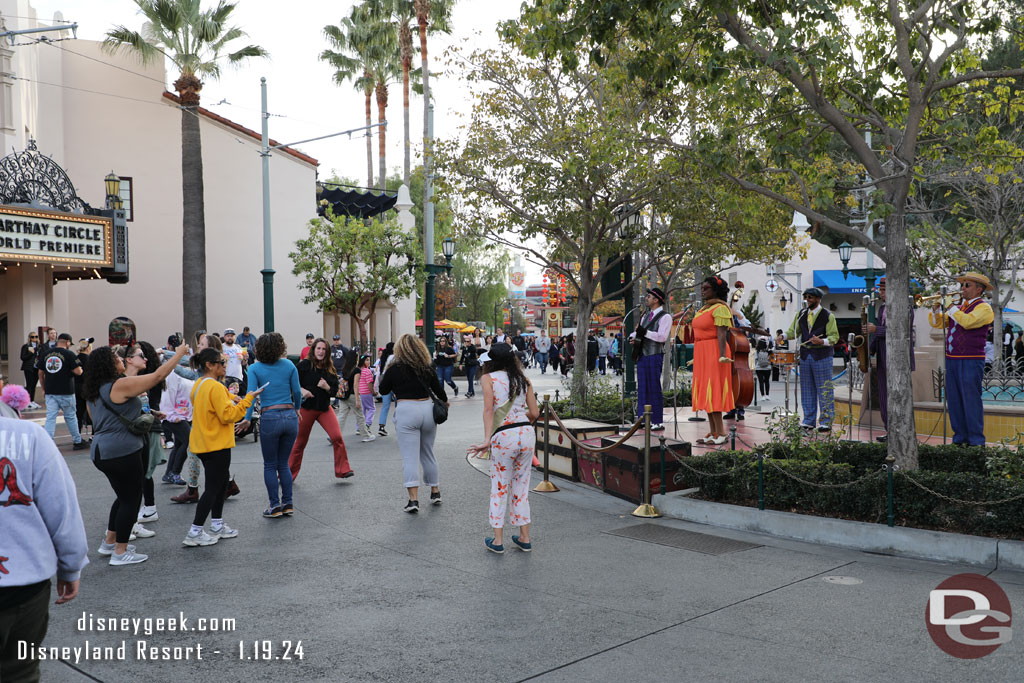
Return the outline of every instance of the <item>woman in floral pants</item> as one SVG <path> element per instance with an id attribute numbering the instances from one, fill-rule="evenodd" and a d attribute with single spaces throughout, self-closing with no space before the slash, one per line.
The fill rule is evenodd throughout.
<path id="1" fill-rule="evenodd" d="M 485 539 L 486 549 L 499 554 L 504 553 L 503 532 L 506 509 L 509 508 L 509 522 L 520 529 L 520 536 L 512 535 L 512 542 L 523 551 L 533 550 L 530 535 L 531 518 L 528 498 L 531 466 L 536 444 L 536 437 L 533 423 L 540 415 L 532 386 L 523 374 L 522 367 L 509 344 L 495 344 L 480 359 L 483 363 L 482 387 L 484 395 L 484 443 L 469 447 L 469 453 L 478 455 L 490 451 L 490 469 L 491 489 L 489 509 L 489 523 L 495 535 Z"/>

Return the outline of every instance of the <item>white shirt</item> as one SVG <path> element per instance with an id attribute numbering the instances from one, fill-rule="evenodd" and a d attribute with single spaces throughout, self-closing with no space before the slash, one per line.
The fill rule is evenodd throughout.
<path id="1" fill-rule="evenodd" d="M 236 343 L 231 345 L 223 344 L 223 353 L 228 361 L 225 369 L 227 376 L 241 378 L 242 376 L 242 358 L 241 353 L 244 347 Z"/>
<path id="2" fill-rule="evenodd" d="M 672 322 L 672 316 L 667 314 L 660 319 L 657 330 L 648 330 L 645 338 L 654 342 L 663 342 L 667 341 L 671 330 Z M 650 311 L 650 315 L 646 314 L 641 318 L 641 324 L 646 324 L 649 319 L 653 319 L 663 308 L 659 306 Z M 633 339 L 636 335 L 635 330 L 628 338 Z"/>

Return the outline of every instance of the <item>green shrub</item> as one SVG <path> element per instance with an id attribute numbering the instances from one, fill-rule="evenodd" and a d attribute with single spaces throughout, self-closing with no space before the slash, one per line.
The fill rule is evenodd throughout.
<path id="1" fill-rule="evenodd" d="M 995 501 L 1024 494 L 1024 485 L 1018 480 L 993 477 L 977 471 L 979 456 L 970 449 L 953 449 L 949 447 L 931 447 L 921 460 L 935 467 L 906 474 L 896 472 L 894 506 L 896 525 L 964 533 L 1024 538 L 1024 499 L 997 505 L 972 505 L 950 501 L 923 490 L 907 479 L 908 475 L 924 486 L 946 497 L 970 501 Z M 772 459 L 764 465 L 766 508 L 885 524 L 887 515 L 886 477 L 880 468 L 885 456 L 884 446 L 852 443 L 836 449 L 835 457 L 845 457 L 854 462 L 838 462 L 801 459 Z M 709 474 L 733 472 L 726 476 L 707 476 L 682 467 L 675 480 L 689 487 L 700 487 L 700 498 L 755 507 L 758 494 L 757 459 L 755 454 L 725 451 L 687 460 L 687 465 Z M 775 466 L 809 482 L 851 485 L 837 488 L 823 488 L 802 483 L 778 471 Z M 947 471 L 958 467 L 973 467 L 975 471 Z M 876 475 L 864 478 L 870 471 L 878 471 Z M 876 450 L 880 458 L 876 464 Z"/>

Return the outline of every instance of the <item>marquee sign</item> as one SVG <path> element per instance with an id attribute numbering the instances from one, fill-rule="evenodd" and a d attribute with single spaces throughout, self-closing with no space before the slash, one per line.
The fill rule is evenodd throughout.
<path id="1" fill-rule="evenodd" d="M 97 267 L 110 267 L 114 266 L 113 243 L 113 222 L 112 218 L 8 206 L 0 206 L 0 260 L 9 261 Z"/>

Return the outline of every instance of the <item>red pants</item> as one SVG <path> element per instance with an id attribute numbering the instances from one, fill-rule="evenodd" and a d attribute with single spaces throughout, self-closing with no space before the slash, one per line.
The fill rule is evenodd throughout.
<path id="1" fill-rule="evenodd" d="M 289 457 L 289 466 L 294 480 L 300 469 L 305 447 L 308 441 L 313 424 L 318 421 L 328 434 L 333 447 L 335 467 L 335 476 L 339 478 L 352 471 L 348 461 L 347 452 L 335 414 L 331 410 L 323 411 L 315 411 L 302 408 L 299 412 L 299 422 L 298 433 Z"/>

